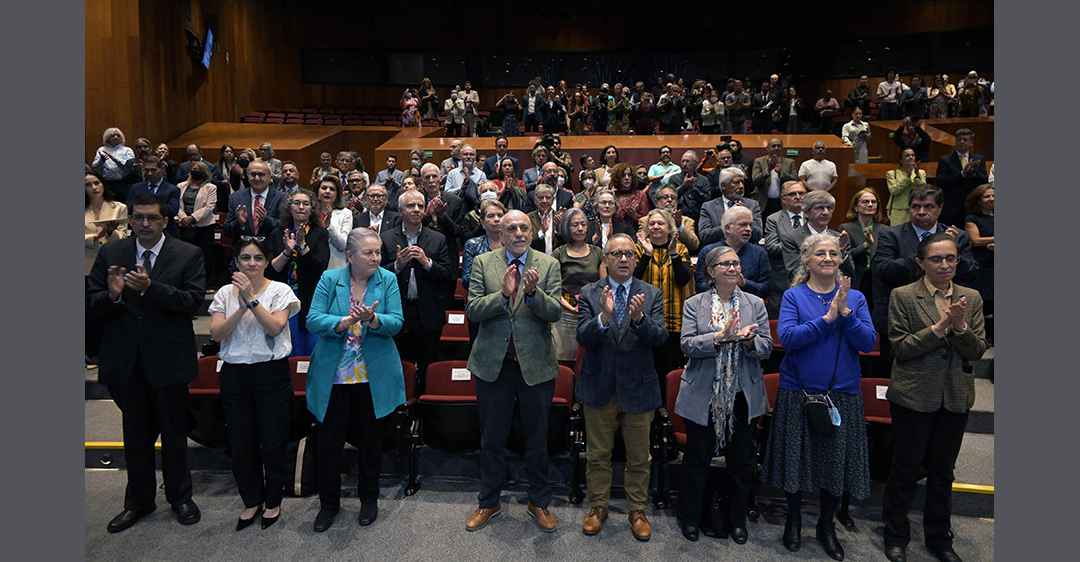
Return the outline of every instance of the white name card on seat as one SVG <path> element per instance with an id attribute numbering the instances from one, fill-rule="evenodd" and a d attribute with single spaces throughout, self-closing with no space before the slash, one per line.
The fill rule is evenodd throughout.
<path id="1" fill-rule="evenodd" d="M 889 386 L 885 386 L 877 385 L 876 388 L 876 398 L 880 400 L 886 400 L 886 394 Z"/>
<path id="2" fill-rule="evenodd" d="M 451 372 L 451 381 L 467 381 L 471 379 L 471 374 L 469 370 L 464 368 L 454 368 Z"/>
<path id="3" fill-rule="evenodd" d="M 215 231 L 214 236 L 215 241 L 219 241 L 221 239 L 222 233 L 220 232 L 216 232 Z"/>
<path id="4" fill-rule="evenodd" d="M 217 362 L 216 367 L 216 372 L 220 372 L 224 361 L 219 359 Z"/>
<path id="5" fill-rule="evenodd" d="M 448 323 L 451 324 L 460 325 L 465 323 L 465 314 L 459 313 L 452 313 L 448 315 Z"/>
<path id="6" fill-rule="evenodd" d="M 297 361 L 297 372 L 303 374 L 308 372 L 309 361 Z"/>
<path id="7" fill-rule="evenodd" d="M 696 266 L 697 263 L 699 258 L 698 257 L 697 255 L 692 255 L 691 257 L 690 255 L 690 260 L 692 264 L 692 265 Z"/>

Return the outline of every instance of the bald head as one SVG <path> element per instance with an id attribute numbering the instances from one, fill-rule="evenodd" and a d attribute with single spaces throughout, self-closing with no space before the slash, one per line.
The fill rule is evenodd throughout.
<path id="1" fill-rule="evenodd" d="M 525 253 L 532 241 L 531 223 L 526 214 L 519 210 L 510 210 L 502 218 L 500 223 L 503 245 L 512 256 L 519 257 Z"/>

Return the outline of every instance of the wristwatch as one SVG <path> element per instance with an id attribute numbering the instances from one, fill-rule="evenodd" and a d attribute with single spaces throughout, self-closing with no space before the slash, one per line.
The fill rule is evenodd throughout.
<path id="1" fill-rule="evenodd" d="M 305 244 L 301 244 L 303 245 L 297 245 L 296 248 L 298 251 L 302 251 L 306 249 L 307 249 L 308 246 Z"/>
<path id="2" fill-rule="evenodd" d="M 246 304 L 248 309 L 252 309 L 256 307 L 260 304 L 260 301 L 256 299 Z"/>

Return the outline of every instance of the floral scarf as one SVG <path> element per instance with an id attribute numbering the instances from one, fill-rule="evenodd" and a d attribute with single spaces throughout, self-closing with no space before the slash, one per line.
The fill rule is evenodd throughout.
<path id="1" fill-rule="evenodd" d="M 737 370 L 741 357 L 741 345 L 732 343 L 720 345 L 716 358 L 716 370 L 713 382 L 713 393 L 710 406 L 713 417 L 716 437 L 716 455 L 723 449 L 734 430 L 734 410 Z M 739 306 L 739 290 L 732 292 L 730 312 L 725 313 L 722 301 L 715 289 L 712 293 L 710 330 L 722 331 L 727 324 L 734 319 L 733 311 L 737 311 Z"/>

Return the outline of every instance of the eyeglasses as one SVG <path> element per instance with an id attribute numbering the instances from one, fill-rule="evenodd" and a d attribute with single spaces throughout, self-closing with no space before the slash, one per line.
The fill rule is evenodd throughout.
<path id="1" fill-rule="evenodd" d="M 368 197 L 371 199 L 386 199 L 388 196 L 385 194 L 368 193 Z"/>
<path id="2" fill-rule="evenodd" d="M 949 255 L 945 256 L 931 256 L 926 259 L 933 265 L 940 265 L 944 262 L 950 265 L 955 265 L 958 261 L 958 255 Z"/>
<path id="3" fill-rule="evenodd" d="M 637 254 L 633 251 L 611 251 L 606 253 L 606 255 L 610 256 L 618 261 L 624 258 L 629 259 L 635 259 Z"/>
<path id="4" fill-rule="evenodd" d="M 153 223 L 162 220 L 164 217 L 160 215 L 132 215 L 130 218 L 131 221 L 137 223 L 149 222 Z"/>
<path id="5" fill-rule="evenodd" d="M 719 267 L 723 269 L 741 269 L 741 261 L 727 261 L 725 262 L 719 262 L 713 265 L 713 267 Z"/>
<path id="6" fill-rule="evenodd" d="M 312 205 L 310 201 L 292 201 L 291 204 L 292 206 L 304 208 L 302 207 L 311 207 Z"/>
<path id="7" fill-rule="evenodd" d="M 678 196 L 671 194 L 664 194 L 666 195 L 661 195 L 657 197 L 657 200 L 663 201 L 666 200 L 676 200 Z"/>
<path id="8" fill-rule="evenodd" d="M 870 205 L 877 205 L 879 201 L 875 200 L 863 199 L 858 201 L 859 204 Z"/>
<path id="9" fill-rule="evenodd" d="M 240 240 L 242 243 L 257 242 L 261 243 L 265 241 L 265 236 L 253 236 L 245 235 L 240 237 Z"/>
<path id="10" fill-rule="evenodd" d="M 798 191 L 800 192 L 790 192 L 782 195 L 782 197 L 804 197 L 807 193 L 803 191 Z"/>
<path id="11" fill-rule="evenodd" d="M 254 262 L 259 263 L 267 261 L 267 259 L 264 255 L 260 254 L 253 255 L 242 255 L 238 257 L 238 261 L 243 263 L 250 262 Z"/>

